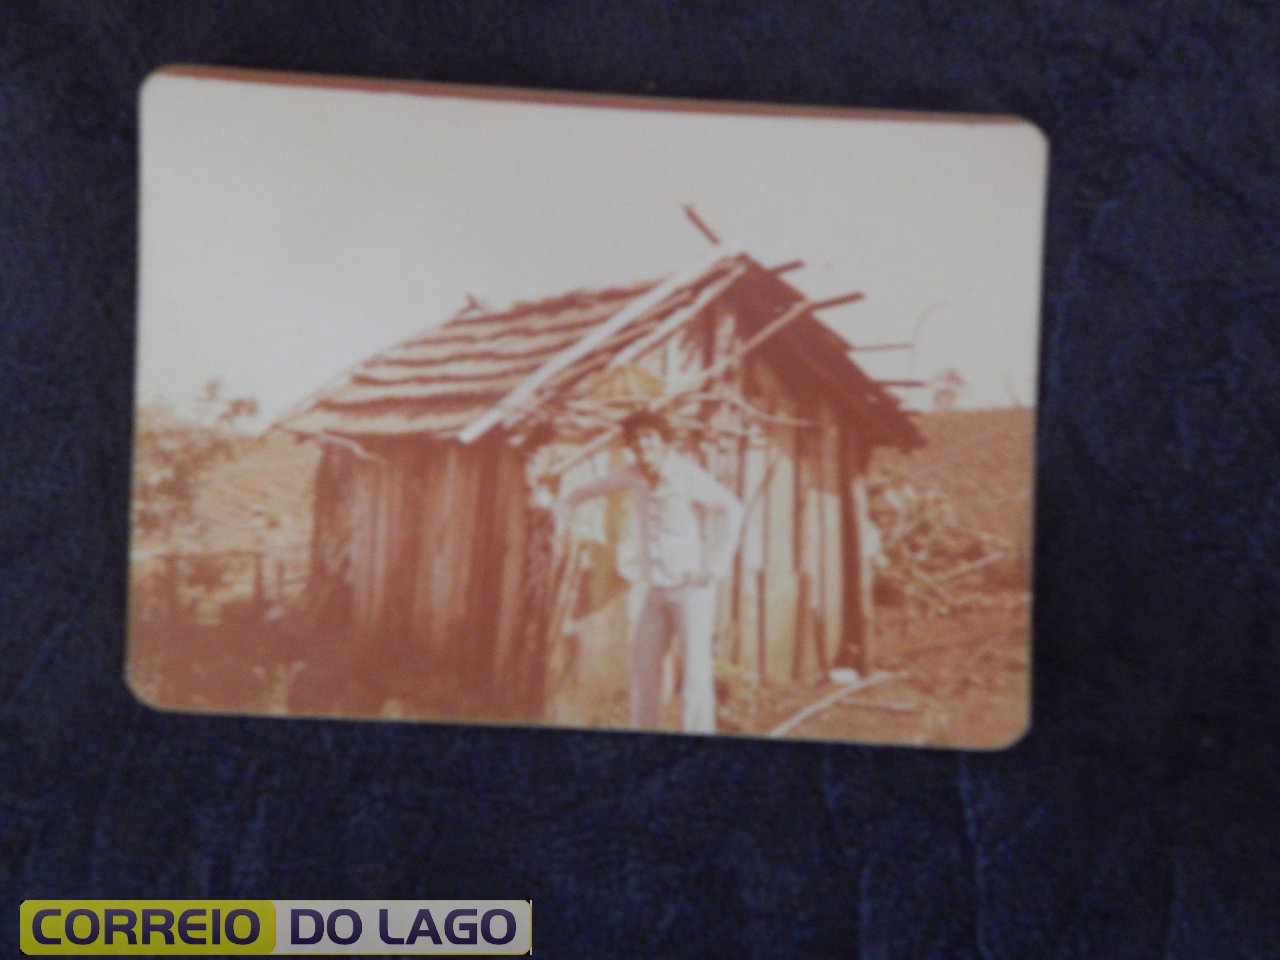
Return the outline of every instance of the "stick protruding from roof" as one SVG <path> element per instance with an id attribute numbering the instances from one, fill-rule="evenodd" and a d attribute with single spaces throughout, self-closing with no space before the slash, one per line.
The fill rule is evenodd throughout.
<path id="1" fill-rule="evenodd" d="M 655 307 L 682 287 L 693 282 L 730 254 L 718 247 L 712 255 L 701 259 L 691 266 L 672 275 L 626 305 L 612 317 L 592 330 L 569 349 L 553 356 L 508 394 L 459 432 L 458 439 L 465 444 L 474 442 L 512 413 L 531 401 L 538 390 L 556 375 L 603 345 L 614 333 Z"/>

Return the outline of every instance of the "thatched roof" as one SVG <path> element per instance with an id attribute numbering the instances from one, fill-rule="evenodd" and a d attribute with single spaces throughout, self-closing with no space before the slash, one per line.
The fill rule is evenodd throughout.
<path id="1" fill-rule="evenodd" d="M 603 290 L 573 292 L 488 313 L 472 305 L 440 327 L 381 352 L 360 364 L 339 384 L 316 395 L 278 425 L 295 432 L 357 438 L 421 435 L 469 440 L 516 410 L 532 410 L 551 397 L 564 397 L 586 378 L 601 371 L 631 345 L 648 346 L 680 327 L 683 313 L 691 316 L 740 285 L 749 287 L 761 327 L 775 316 L 805 301 L 801 294 L 744 254 L 722 256 L 684 276 Z M 918 434 L 891 394 L 868 378 L 847 356 L 851 346 L 807 310 L 759 349 L 763 355 L 783 350 L 801 356 L 802 362 L 817 367 L 825 384 L 867 424 L 872 441 L 908 447 L 918 444 Z"/>

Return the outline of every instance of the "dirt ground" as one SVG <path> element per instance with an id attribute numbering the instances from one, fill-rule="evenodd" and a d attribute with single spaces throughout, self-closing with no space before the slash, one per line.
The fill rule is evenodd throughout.
<path id="1" fill-rule="evenodd" d="M 994 594 L 984 606 L 928 620 L 885 612 L 873 672 L 853 685 L 833 682 L 756 684 L 725 670 L 717 678 L 719 730 L 731 735 L 766 736 L 786 724 L 785 738 L 994 749 L 1016 742 L 1029 723 L 1028 601 L 1025 593 Z M 187 709 L 270 714 L 343 715 L 360 717 L 466 719 L 434 696 L 426 678 L 399 671 L 394 689 L 386 687 L 386 671 L 370 677 L 360 664 L 316 657 L 316 647 L 284 624 L 244 621 L 210 625 L 189 624 L 180 635 L 150 636 L 145 628 L 134 634 L 139 647 L 132 662 L 134 687 L 150 703 Z M 620 729 L 627 727 L 626 697 L 620 685 L 617 695 L 599 708 L 599 725 Z M 662 716 L 663 730 L 679 731 L 679 697 L 668 696 Z"/>
<path id="2" fill-rule="evenodd" d="M 973 608 L 927 619 L 892 608 L 882 610 L 872 672 L 854 682 L 772 683 L 761 685 L 721 663 L 717 674 L 718 729 L 725 734 L 752 736 L 780 736 L 793 739 L 997 749 L 1015 743 L 1029 724 L 1029 599 L 1025 593 L 1008 591 L 991 595 Z M 599 709 L 599 725 L 619 729 L 627 727 L 626 695 L 620 691 Z M 680 730 L 679 701 L 671 675 L 660 721 L 662 730 L 673 732 Z"/>
<path id="3" fill-rule="evenodd" d="M 994 594 L 984 606 L 928 620 L 895 616 L 892 610 L 885 616 L 870 683 L 843 686 L 832 681 L 812 686 L 781 687 L 765 691 L 761 729 L 775 730 L 809 706 L 834 696 L 842 689 L 851 691 L 793 725 L 785 736 L 803 739 L 832 739 L 934 746 L 955 746 L 996 749 L 1017 741 L 1029 723 L 1030 685 L 1028 634 L 1029 604 L 1025 593 Z"/>

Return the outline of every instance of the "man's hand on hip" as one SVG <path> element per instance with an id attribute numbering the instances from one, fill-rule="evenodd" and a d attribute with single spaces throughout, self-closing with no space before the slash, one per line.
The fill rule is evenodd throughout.
<path id="1" fill-rule="evenodd" d="M 686 578 L 686 585 L 693 587 L 705 587 L 714 583 L 715 579 L 709 569 L 704 565 L 696 571 L 690 573 Z"/>

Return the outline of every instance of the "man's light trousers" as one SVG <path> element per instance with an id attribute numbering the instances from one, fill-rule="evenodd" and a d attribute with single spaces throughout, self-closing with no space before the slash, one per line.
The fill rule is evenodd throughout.
<path id="1" fill-rule="evenodd" d="M 712 583 L 704 586 L 649 587 L 634 627 L 631 646 L 630 712 L 632 725 L 639 728 L 657 729 L 661 697 L 663 659 L 672 635 L 680 640 L 683 664 L 682 705 L 682 724 L 684 731 L 710 733 L 715 731 L 715 706 L 713 640 L 716 606 L 716 585 Z"/>

